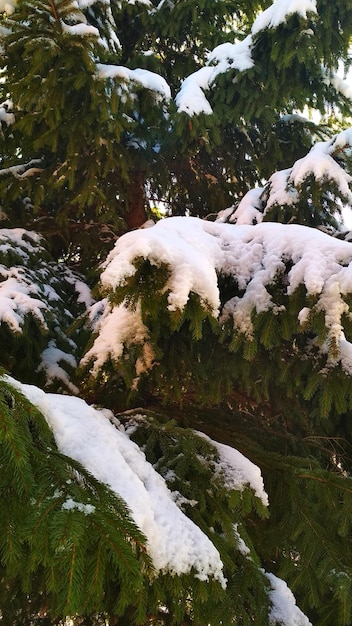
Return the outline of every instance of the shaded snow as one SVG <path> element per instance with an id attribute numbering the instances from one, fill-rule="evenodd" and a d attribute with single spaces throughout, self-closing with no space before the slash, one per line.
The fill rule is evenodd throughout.
<path id="1" fill-rule="evenodd" d="M 231 223 L 244 224 L 260 223 L 273 206 L 292 207 L 301 200 L 300 188 L 312 175 L 319 184 L 330 182 L 331 188 L 331 194 L 337 189 L 338 196 L 348 203 L 352 203 L 352 193 L 350 187 L 352 183 L 352 176 L 335 160 L 334 155 L 345 150 L 350 150 L 352 145 L 352 129 L 348 128 L 327 141 L 317 142 L 304 157 L 297 160 L 292 167 L 274 172 L 270 178 L 266 187 L 259 187 L 251 190 L 246 193 L 236 208 L 232 207 L 220 213 L 217 220 L 219 222 L 227 221 Z"/>
<path id="2" fill-rule="evenodd" d="M 216 449 L 219 455 L 219 459 L 216 465 L 216 471 L 222 475 L 226 488 L 242 491 L 249 486 L 266 507 L 269 503 L 267 493 L 265 492 L 263 480 L 261 474 L 260 469 L 241 453 L 230 446 L 214 441 L 202 432 L 197 432 L 198 435 L 204 438 L 212 444 Z"/>
<path id="3" fill-rule="evenodd" d="M 71 285 L 77 295 L 77 302 L 87 308 L 92 305 L 93 301 L 90 289 L 80 278 L 64 266 L 56 265 L 57 276 L 49 264 L 47 267 L 40 257 L 45 253 L 44 249 L 41 245 L 42 238 L 36 233 L 22 229 L 14 229 L 0 229 L 0 254 L 4 261 L 4 264 L 0 262 L 0 322 L 6 323 L 14 332 L 21 332 L 27 315 L 33 315 L 46 330 L 48 319 L 55 315 L 53 308 L 62 299 L 56 290 L 60 285 L 60 281 Z M 16 265 L 11 256 L 15 254 L 19 257 Z M 11 267 L 6 266 L 8 256 L 12 261 Z M 70 312 L 66 311 L 67 316 L 72 318 Z"/>
<path id="4" fill-rule="evenodd" d="M 61 22 L 62 28 L 64 32 L 68 33 L 68 34 L 82 37 L 89 36 L 93 36 L 99 38 L 100 36 L 99 30 L 93 26 L 89 25 L 85 23 L 78 23 L 73 25 L 69 25 L 62 21 Z"/>
<path id="5" fill-rule="evenodd" d="M 41 328 L 43 336 L 48 332 L 48 345 L 41 355 L 41 360 L 37 371 L 44 371 L 48 385 L 56 381 L 63 384 L 72 393 L 77 393 L 78 389 L 72 384 L 64 367 L 67 363 L 72 369 L 78 365 L 71 351 L 77 348 L 73 340 L 64 334 L 66 329 L 74 320 L 72 311 L 67 308 L 81 305 L 79 309 L 84 310 L 91 306 L 93 301 L 90 289 L 79 277 L 63 264 L 55 264 L 46 260 L 46 251 L 41 245 L 42 238 L 36 233 L 22 229 L 0 229 L 0 324 L 6 324 L 13 333 L 22 334 L 29 318 L 34 319 Z M 56 339 L 61 347 L 57 348 Z"/>
<path id="6" fill-rule="evenodd" d="M 0 104 L 0 122 L 3 122 L 8 126 L 12 125 L 15 121 L 15 117 L 13 113 L 11 112 L 13 107 L 13 105 L 12 101 L 8 100 L 6 100 Z"/>
<path id="7" fill-rule="evenodd" d="M 78 394 L 79 390 L 70 380 L 66 371 L 61 367 L 60 362 L 64 362 L 73 368 L 77 368 L 77 362 L 73 355 L 65 352 L 57 347 L 55 340 L 50 340 L 47 348 L 41 353 L 41 363 L 36 371 L 45 371 L 46 380 L 46 384 L 49 385 L 55 381 L 61 381 L 70 392 L 74 394 Z"/>
<path id="8" fill-rule="evenodd" d="M 251 559 L 250 554 L 250 550 L 242 538 L 239 532 L 238 528 L 238 524 L 234 524 L 233 527 L 234 536 L 235 536 L 237 543 L 237 548 L 240 553 L 248 559 L 250 560 Z"/>
<path id="9" fill-rule="evenodd" d="M 236 209 L 233 206 L 220 212 L 216 220 L 218 222 L 224 222 L 228 221 L 231 223 L 235 223 L 238 225 L 261 223 L 263 219 L 262 206 L 262 200 L 261 198 L 265 188 L 259 187 L 250 190 L 246 193 L 238 205 Z"/>

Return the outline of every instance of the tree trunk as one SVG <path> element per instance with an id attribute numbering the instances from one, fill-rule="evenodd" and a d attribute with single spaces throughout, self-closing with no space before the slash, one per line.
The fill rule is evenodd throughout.
<path id="1" fill-rule="evenodd" d="M 132 174 L 127 188 L 126 199 L 126 204 L 128 208 L 127 214 L 125 216 L 125 221 L 129 231 L 138 228 L 147 220 L 146 205 L 145 182 L 145 171 L 137 170 Z"/>

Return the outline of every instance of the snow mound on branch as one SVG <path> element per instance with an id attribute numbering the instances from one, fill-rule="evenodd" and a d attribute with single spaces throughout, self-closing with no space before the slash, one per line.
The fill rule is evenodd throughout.
<path id="1" fill-rule="evenodd" d="M 58 292 L 60 272 L 63 280 L 72 286 L 72 290 L 76 293 L 77 302 L 87 308 L 92 305 L 92 297 L 89 287 L 76 275 L 63 265 L 51 266 L 41 261 L 45 251 L 41 244 L 42 239 L 37 233 L 23 229 L 16 228 L 14 229 L 0 229 L 0 323 L 6 323 L 13 332 L 21 333 L 27 315 L 32 315 L 42 326 L 46 330 L 48 326 L 47 321 L 55 314 L 53 304 L 63 300 Z M 72 319 L 70 312 L 66 310 L 66 315 Z"/>
<path id="2" fill-rule="evenodd" d="M 79 398 L 56 394 L 47 394 L 38 388 L 31 385 L 24 385 L 5 375 L 5 380 L 18 389 L 42 412 L 53 432 L 57 445 L 61 452 L 81 463 L 86 469 L 100 481 L 106 484 L 126 502 L 136 523 L 147 538 L 149 553 L 157 570 L 179 574 L 188 573 L 194 568 L 197 579 L 206 580 L 213 576 L 225 588 L 226 581 L 223 575 L 223 565 L 218 552 L 210 540 L 177 506 L 163 479 L 146 460 L 142 451 L 128 437 L 124 432 L 116 429 L 102 411 L 96 410 Z"/>
<path id="3" fill-rule="evenodd" d="M 130 232 L 120 238 L 108 258 L 106 267 L 101 277 L 104 286 L 113 290 L 124 284 L 127 278 L 133 276 L 136 271 L 134 263 L 139 259 L 144 258 L 157 267 L 162 263 L 169 265 L 170 275 L 164 287 L 168 295 L 168 308 L 170 312 L 184 309 L 191 293 L 197 294 L 213 316 L 232 320 L 236 329 L 250 337 L 253 329 L 251 318 L 253 311 L 279 313 L 282 307 L 276 304 L 268 288 L 280 274 L 287 272 L 285 289 L 289 297 L 302 284 L 305 288 L 308 296 L 315 296 L 314 310 L 323 312 L 329 340 L 338 344 L 342 341 L 343 316 L 349 312 L 344 296 L 352 292 L 352 246 L 349 242 L 336 239 L 318 230 L 299 225 L 263 222 L 255 225 L 235 225 L 209 222 L 191 217 L 173 217 L 162 220 L 149 229 Z M 219 274 L 234 278 L 240 290 L 244 290 L 243 296 L 230 298 L 221 309 L 218 279 Z M 349 371 L 350 358 L 344 358 L 341 352 L 341 364 Z M 101 363 L 106 356 L 99 353 L 97 342 L 93 348 Z M 309 311 L 305 311 L 304 320 L 309 319 Z M 99 331 L 104 334 L 104 324 Z M 286 271 L 287 264 L 293 267 Z"/>
<path id="4" fill-rule="evenodd" d="M 94 320 L 91 315 L 92 326 L 98 334 L 93 346 L 85 355 L 81 361 L 81 365 L 88 364 L 93 358 L 94 362 L 92 370 L 93 376 L 97 374 L 100 368 L 109 357 L 114 361 L 118 361 L 123 354 L 124 346 L 134 344 L 141 343 L 148 337 L 148 330 L 142 322 L 139 309 L 132 311 L 123 306 L 112 307 L 107 301 L 92 306 L 92 311 L 102 304 L 102 312 L 99 317 Z"/>
<path id="5" fill-rule="evenodd" d="M 283 626 L 312 626 L 311 622 L 308 619 L 297 606 L 294 596 L 284 581 L 278 578 L 274 575 L 270 573 L 265 574 L 270 583 L 271 589 L 269 593 L 271 604 L 271 608 L 269 616 L 269 623 L 275 626 L 279 624 Z"/>
<path id="6" fill-rule="evenodd" d="M 118 78 L 128 82 L 135 82 L 147 89 L 155 92 L 168 101 L 171 97 L 171 91 L 169 86 L 163 77 L 151 71 L 139 68 L 132 69 L 122 66 L 101 64 L 97 64 L 97 76 L 102 79 L 111 78 Z"/>
<path id="7" fill-rule="evenodd" d="M 277 0 L 258 16 L 253 24 L 251 32 L 255 34 L 267 28 L 277 28 L 280 24 L 285 23 L 290 16 L 296 14 L 306 20 L 308 13 L 316 13 L 317 11 L 316 0 Z"/>
<path id="8" fill-rule="evenodd" d="M 12 268 L 8 270 L 0 266 L 0 321 L 7 324 L 11 331 L 18 333 L 22 332 L 25 317 L 30 314 L 47 330 L 47 326 L 43 314 L 43 309 L 47 308 L 44 302 L 38 297 L 32 296 L 39 296 L 39 291 L 37 287 L 31 283 L 29 278 L 24 275 L 20 268 Z"/>
<path id="9" fill-rule="evenodd" d="M 186 112 L 189 116 L 197 115 L 201 113 L 212 114 L 212 108 L 204 94 L 204 91 L 208 91 L 212 86 L 218 75 L 226 72 L 231 69 L 236 69 L 239 71 L 244 71 L 251 68 L 254 64 L 251 55 L 252 38 L 249 35 L 245 40 L 234 43 L 225 43 L 216 47 L 209 55 L 207 65 L 201 68 L 186 78 L 182 83 L 181 88 L 176 97 L 175 101 L 179 112 Z"/>
<path id="10" fill-rule="evenodd" d="M 242 491 L 245 487 L 249 485 L 256 495 L 266 507 L 269 503 L 267 493 L 265 492 L 263 479 L 259 468 L 255 465 L 241 453 L 230 446 L 214 441 L 202 432 L 197 431 L 197 435 L 202 437 L 211 443 L 216 449 L 219 455 L 219 460 L 217 463 L 216 471 L 223 475 L 227 488 Z"/>
<path id="11" fill-rule="evenodd" d="M 47 326 L 42 311 L 48 307 L 43 301 L 38 285 L 34 284 L 32 274 L 21 265 L 28 265 L 32 254 L 37 254 L 44 251 L 40 244 L 42 238 L 34 232 L 18 228 L 14 229 L 0 229 L 0 256 L 5 259 L 15 253 L 19 260 L 19 266 L 7 267 L 0 262 L 0 323 L 6 323 L 12 332 L 21 333 L 25 317 L 30 313 L 46 330 Z"/>
<path id="12" fill-rule="evenodd" d="M 217 285 L 216 268 L 218 264 L 213 262 L 221 253 L 218 239 L 202 228 L 203 222 L 195 218 L 170 218 L 159 222 L 150 228 L 128 233 L 119 239 L 118 243 L 108 257 L 106 268 L 100 277 L 104 286 L 114 288 L 124 283 L 125 278 L 134 275 L 136 270 L 134 262 L 138 257 L 148 259 L 152 265 L 158 266 L 163 263 L 170 266 L 171 274 L 167 285 L 170 292 L 168 299 L 168 309 L 172 311 L 183 309 L 187 302 L 191 291 L 197 294 L 210 305 L 215 316 L 218 310 L 220 302 Z"/>
<path id="13" fill-rule="evenodd" d="M 210 88 L 211 80 L 214 74 L 214 68 L 206 66 L 201 68 L 189 76 L 182 82 L 182 86 L 180 91 L 176 96 L 175 100 L 179 112 L 185 112 L 191 115 L 203 113 L 208 114 L 212 114 L 212 109 L 208 101 L 204 95 L 204 90 L 208 90 Z"/>
<path id="14" fill-rule="evenodd" d="M 77 387 L 71 382 L 66 371 L 61 367 L 60 362 L 67 363 L 73 369 L 77 367 L 77 362 L 73 355 L 65 352 L 58 348 L 54 339 L 50 340 L 46 349 L 41 354 L 42 361 L 37 370 L 39 372 L 43 370 L 46 376 L 46 383 L 49 384 L 55 381 L 61 381 L 69 391 L 76 395 L 80 392 Z"/>

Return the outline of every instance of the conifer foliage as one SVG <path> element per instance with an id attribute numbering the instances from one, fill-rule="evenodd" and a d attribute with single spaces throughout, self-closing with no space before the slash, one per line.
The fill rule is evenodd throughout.
<path id="1" fill-rule="evenodd" d="M 5 625 L 248 626 L 352 626 L 352 559 L 350 550 L 352 509 L 352 244 L 346 218 L 352 207 L 351 83 L 348 79 L 352 30 L 352 8 L 343 0 L 208 1 L 178 0 L 0 0 L 0 347 L 0 622 Z"/>

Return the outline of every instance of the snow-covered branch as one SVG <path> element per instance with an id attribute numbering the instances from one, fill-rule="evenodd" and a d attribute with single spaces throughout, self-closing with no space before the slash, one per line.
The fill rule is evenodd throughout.
<path id="1" fill-rule="evenodd" d="M 35 167 L 43 162 L 41 159 L 33 159 L 28 162 L 0 169 L 0 176 L 4 176 L 10 174 L 19 179 L 34 175 L 38 173 L 42 172 L 42 168 Z"/>
<path id="2" fill-rule="evenodd" d="M 138 68 L 132 69 L 122 66 L 98 64 L 97 67 L 97 77 L 101 79 L 113 78 L 117 78 L 124 81 L 138 84 L 148 90 L 153 91 L 167 101 L 171 99 L 171 93 L 170 88 L 164 78 L 157 74 L 148 70 Z"/>
<path id="3" fill-rule="evenodd" d="M 317 13 L 316 0 L 276 0 L 273 4 L 261 13 L 253 23 L 250 34 L 242 41 L 224 43 L 218 46 L 209 54 L 206 66 L 186 78 L 183 82 L 181 88 L 176 97 L 176 102 L 179 112 L 185 112 L 191 116 L 201 113 L 212 114 L 212 108 L 204 93 L 210 89 L 219 75 L 234 69 L 243 72 L 253 67 L 252 48 L 255 42 L 255 38 L 262 30 L 277 28 L 280 24 L 285 23 L 291 15 L 296 14 L 306 20 L 308 15 Z"/>
<path id="4" fill-rule="evenodd" d="M 175 218 L 163 219 L 152 228 L 128 233 L 119 239 L 109 257 L 102 278 L 103 286 L 113 291 L 123 285 L 136 271 L 136 263 L 142 258 L 147 259 L 154 266 L 167 265 L 171 273 L 163 289 L 167 294 L 168 309 L 170 313 L 185 308 L 192 293 L 197 295 L 214 317 L 232 321 L 235 330 L 250 338 L 253 332 L 252 314 L 270 311 L 275 315 L 282 311 L 282 304 L 275 301 L 270 288 L 279 276 L 285 275 L 285 292 L 288 297 L 292 296 L 299 287 L 303 286 L 306 293 L 306 305 L 303 312 L 298 312 L 298 321 L 300 325 L 306 324 L 310 317 L 318 312 L 323 312 L 329 342 L 339 346 L 343 338 L 343 319 L 349 312 L 345 299 L 352 291 L 352 245 L 348 242 L 335 239 L 324 233 L 304 226 L 262 222 L 254 226 L 235 226 L 228 224 L 206 222 L 195 218 Z M 138 316 L 138 310 L 130 312 L 123 305 L 111 310 L 100 322 L 97 337 L 88 357 L 97 363 L 96 371 L 113 352 L 112 346 L 116 341 L 117 357 L 122 354 L 123 344 L 133 341 L 148 342 L 147 330 Z M 234 294 L 220 307 L 219 275 L 230 277 L 244 294 L 240 297 Z M 346 360 L 340 355 L 342 366 L 349 369 L 350 360 L 346 353 Z M 136 324 L 139 329 L 137 340 Z"/>

